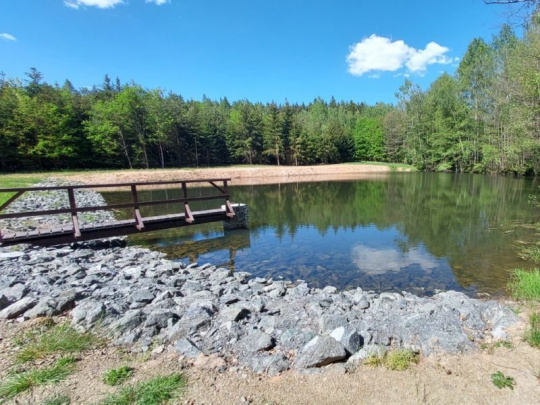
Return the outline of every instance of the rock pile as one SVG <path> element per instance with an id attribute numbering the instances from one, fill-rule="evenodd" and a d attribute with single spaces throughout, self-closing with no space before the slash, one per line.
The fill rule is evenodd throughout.
<path id="1" fill-rule="evenodd" d="M 160 253 L 137 247 L 129 247 L 119 239 L 50 248 L 20 246 L 15 250 L 0 247 L 0 319 L 23 319 L 54 315 L 71 310 L 72 324 L 80 330 L 104 329 L 117 345 L 131 345 L 138 350 L 163 350 L 168 347 L 187 357 L 213 354 L 226 359 L 221 364 L 241 364 L 259 373 L 276 374 L 286 369 L 320 367 L 337 362 L 360 362 L 372 353 L 392 347 L 409 348 L 427 355 L 438 352 L 456 353 L 475 349 L 477 341 L 506 338 L 506 330 L 519 320 L 509 308 L 494 301 L 481 301 L 457 292 L 443 292 L 429 298 L 421 298 L 405 292 L 376 294 L 362 289 L 339 291 L 331 286 L 321 289 L 312 289 L 303 281 L 294 282 L 251 277 L 249 273 L 231 271 L 211 265 L 184 264 L 168 260 Z"/>

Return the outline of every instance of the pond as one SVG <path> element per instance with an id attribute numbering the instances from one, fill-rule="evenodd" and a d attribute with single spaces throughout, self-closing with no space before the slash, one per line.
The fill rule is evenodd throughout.
<path id="1" fill-rule="evenodd" d="M 130 236 L 127 242 L 165 252 L 168 258 L 185 262 L 211 263 L 238 271 L 247 271 L 255 276 L 307 281 L 313 288 L 331 285 L 344 289 L 360 287 L 376 291 L 406 291 L 421 295 L 432 295 L 438 291 L 451 289 L 471 293 L 503 294 L 511 271 L 514 267 L 531 267 L 518 254 L 523 247 L 536 241 L 535 224 L 539 219 L 538 210 L 528 203 L 529 195 L 537 191 L 536 180 L 494 176 L 421 173 L 393 173 L 360 180 L 275 184 L 229 187 L 233 202 L 240 202 L 249 205 L 250 229 L 225 232 L 221 223 L 212 223 Z M 140 200 L 147 201 L 181 197 L 178 189 L 155 189 L 141 192 Z M 157 215 L 182 211 L 182 205 L 142 209 L 143 215 Z M 130 192 L 108 192 L 103 194 L 108 203 L 130 202 Z M 210 187 L 191 190 L 189 196 L 199 196 L 216 193 Z M 201 209 L 202 205 L 190 204 L 192 210 Z M 132 216 L 128 213 L 118 212 L 117 216 Z"/>

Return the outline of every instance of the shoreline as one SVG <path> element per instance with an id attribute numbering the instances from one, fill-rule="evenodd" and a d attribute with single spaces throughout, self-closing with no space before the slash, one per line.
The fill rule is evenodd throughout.
<path id="1" fill-rule="evenodd" d="M 20 246 L 16 249 L 0 248 L 0 316 L 0 327 L 0 344 L 9 354 L 17 350 L 2 335 L 44 316 L 66 316 L 77 330 L 98 330 L 109 335 L 113 345 L 83 357 L 81 364 L 84 382 L 76 375 L 60 385 L 67 388 L 82 403 L 94 403 L 106 394 L 99 379 L 106 368 L 126 364 L 122 350 L 129 350 L 131 358 L 149 358 L 148 363 L 136 366 L 143 378 L 168 370 L 185 369 L 191 379 L 186 398 L 194 403 L 263 403 L 271 397 L 280 403 L 320 403 L 351 402 L 360 395 L 373 401 L 390 403 L 403 402 L 401 394 L 396 396 L 395 388 L 414 396 L 414 384 L 424 384 L 424 394 L 410 402 L 425 398 L 427 383 L 430 398 L 445 399 L 455 386 L 475 380 L 483 393 L 474 393 L 473 398 L 516 398 L 517 392 L 495 390 L 489 379 L 491 361 L 480 349 L 480 344 L 508 340 L 517 342 L 525 323 L 504 302 L 474 299 L 453 290 L 422 298 L 409 294 L 386 293 L 376 294 L 365 290 L 340 291 L 333 287 L 311 288 L 303 281 L 291 282 L 252 277 L 247 273 L 231 271 L 208 264 L 186 266 L 166 259 L 164 255 L 141 247 L 125 247 L 123 240 L 113 239 L 47 248 Z M 410 373 L 380 370 L 362 364 L 369 356 L 405 347 L 421 354 L 422 362 Z M 526 361 L 534 349 L 518 343 L 519 352 L 505 351 L 509 364 Z M 0 377 L 4 378 L 12 365 L 7 355 L 0 357 Z M 519 375 L 518 388 L 535 386 L 532 378 Z M 38 402 L 51 391 L 37 390 L 30 402 Z M 321 391 L 321 377 L 334 388 L 332 394 Z M 536 397 L 526 391 L 519 394 L 521 399 Z M 455 396 L 464 400 L 472 393 Z M 89 199 L 100 195 L 89 191 Z"/>
<path id="2" fill-rule="evenodd" d="M 340 354 L 330 363 L 347 361 L 360 351 L 366 356 L 365 346 L 375 351 L 392 346 L 411 349 L 424 355 L 440 352 L 457 353 L 476 349 L 473 341 L 505 339 L 508 335 L 506 331 L 520 321 L 509 308 L 495 301 L 482 301 L 454 291 L 441 292 L 431 297 L 420 297 L 406 292 L 398 293 L 365 291 L 359 287 L 355 290 L 339 291 L 336 287 L 312 288 L 301 279 L 294 282 L 254 277 L 245 272 L 236 272 L 207 263 L 200 266 L 196 263 L 188 265 L 167 259 L 164 254 L 137 246 L 127 246 L 124 239 L 109 239 L 45 248 L 21 246 L 16 250 L 5 248 L 0 249 L 0 295 L 4 296 L 0 317 L 10 319 L 58 315 L 67 309 L 72 309 L 73 325 L 84 330 L 94 327 L 98 319 L 114 335 L 116 344 L 129 345 L 139 341 L 145 347 L 155 338 L 184 355 L 226 352 L 242 361 L 253 370 L 277 373 L 289 368 L 309 368 L 324 365 L 328 361 L 312 358 L 324 355 L 318 352 L 329 345 Z M 40 196 L 39 201 L 22 199 L 16 202 L 27 210 L 39 203 L 41 209 L 59 204 L 59 192 L 50 192 Z M 84 190 L 85 205 L 99 204 L 103 198 L 98 192 Z M 286 355 L 292 349 L 298 356 L 290 360 Z"/>
<path id="3" fill-rule="evenodd" d="M 334 165 L 304 166 L 240 166 L 208 168 L 172 169 L 142 169 L 79 173 L 52 173 L 51 177 L 70 182 L 78 182 L 86 184 L 97 184 L 122 183 L 152 181 L 197 180 L 212 178 L 231 178 L 231 185 L 249 185 L 300 182 L 321 181 L 370 179 L 388 175 L 393 172 L 411 172 L 410 168 L 403 167 L 393 168 L 389 165 L 359 164 L 336 164 Z"/>

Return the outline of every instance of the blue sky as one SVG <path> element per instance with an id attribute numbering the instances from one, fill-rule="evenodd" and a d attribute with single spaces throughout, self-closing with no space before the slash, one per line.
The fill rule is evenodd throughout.
<path id="1" fill-rule="evenodd" d="M 394 94 L 407 76 L 425 88 L 443 71 L 453 73 L 471 40 L 476 37 L 492 38 L 504 20 L 502 6 L 486 6 L 482 0 L 437 1 L 433 0 L 389 0 L 385 1 L 361 0 L 114 0 L 2 0 L 0 7 L 0 69 L 9 77 L 22 77 L 32 66 L 43 72 L 46 81 L 62 83 L 68 77 L 77 88 L 102 84 L 105 73 L 124 82 L 133 80 L 144 87 L 171 90 L 187 98 L 201 99 L 203 94 L 213 99 L 225 97 L 232 100 L 309 102 L 315 98 L 362 101 L 372 104 L 378 101 L 395 102 Z"/>

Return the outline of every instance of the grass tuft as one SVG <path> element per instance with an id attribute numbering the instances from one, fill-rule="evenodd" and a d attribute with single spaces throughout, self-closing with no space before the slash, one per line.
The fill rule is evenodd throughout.
<path id="1" fill-rule="evenodd" d="M 506 376 L 500 371 L 496 371 L 498 372 L 491 375 L 492 384 L 493 383 L 497 388 L 501 389 L 507 387 L 505 388 L 509 388 L 513 391 L 515 384 L 514 378 Z"/>
<path id="2" fill-rule="evenodd" d="M 375 367 L 377 367 L 382 366 L 383 362 L 383 357 L 380 356 L 376 354 L 373 354 L 369 356 L 361 363 L 364 365 Z"/>
<path id="3" fill-rule="evenodd" d="M 114 386 L 118 385 L 122 383 L 130 377 L 133 373 L 133 369 L 127 366 L 123 366 L 116 369 L 111 369 L 104 373 L 103 378 L 104 383 L 110 386 Z"/>
<path id="4" fill-rule="evenodd" d="M 408 369 L 412 365 L 418 363 L 418 354 L 409 349 L 399 349 L 397 350 L 391 351 L 386 354 L 383 359 L 383 363 L 388 369 L 393 370 L 402 371 Z"/>
<path id="5" fill-rule="evenodd" d="M 401 371 L 408 369 L 411 365 L 419 363 L 419 355 L 410 349 L 398 349 L 385 353 L 381 356 L 374 354 L 365 359 L 362 364 L 375 367 L 384 365 L 387 369 Z"/>
<path id="6" fill-rule="evenodd" d="M 17 353 L 17 360 L 22 363 L 39 359 L 53 353 L 77 353 L 94 348 L 102 344 L 102 340 L 96 336 L 90 333 L 80 333 L 67 324 L 59 325 L 44 324 L 39 327 L 26 332 L 17 339 L 17 343 L 23 348 Z"/>
<path id="7" fill-rule="evenodd" d="M 186 383 L 185 377 L 181 374 L 174 374 L 169 376 L 157 377 L 150 380 L 133 385 L 122 389 L 115 394 L 110 395 L 100 404 L 107 405 L 129 405 L 133 404 L 142 405 L 154 405 L 163 404 L 172 399 L 176 398 L 183 393 Z"/>
<path id="8" fill-rule="evenodd" d="M 34 369 L 9 375 L 7 379 L 0 384 L 0 398 L 11 398 L 20 393 L 38 386 L 56 383 L 63 380 L 74 371 L 75 365 L 75 358 L 69 355 L 68 357 L 60 358 L 53 366 L 40 369 Z"/>
<path id="9" fill-rule="evenodd" d="M 482 343 L 479 347 L 483 350 L 487 350 L 489 354 L 493 354 L 494 350 L 494 349 L 503 347 L 507 349 L 512 349 L 514 348 L 514 344 L 510 341 L 506 340 L 500 340 L 493 343 Z"/>
<path id="10" fill-rule="evenodd" d="M 42 405 L 69 405 L 71 402 L 70 397 L 66 395 L 65 395 L 56 394 L 51 397 L 43 401 Z"/>
<path id="11" fill-rule="evenodd" d="M 530 328 L 525 334 L 524 339 L 533 347 L 540 348 L 540 312 L 535 312 L 530 315 Z"/>
<path id="12" fill-rule="evenodd" d="M 525 300 L 540 300 L 540 269 L 535 269 L 531 271 L 528 271 L 520 269 L 515 269 L 511 280 L 508 286 L 514 298 Z"/>
<path id="13" fill-rule="evenodd" d="M 529 260 L 537 264 L 540 264 L 540 246 L 532 246 L 522 249 L 521 255 L 524 259 Z"/>

